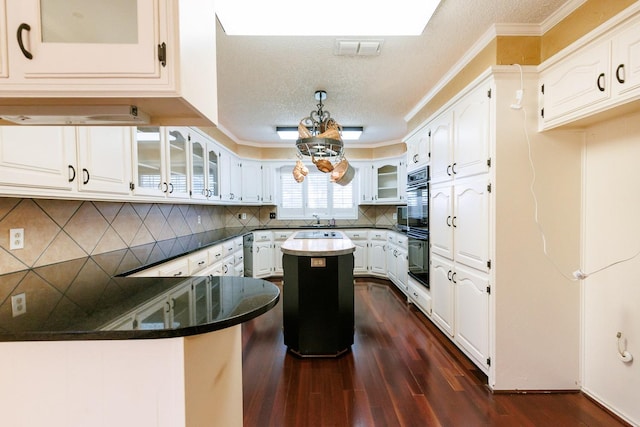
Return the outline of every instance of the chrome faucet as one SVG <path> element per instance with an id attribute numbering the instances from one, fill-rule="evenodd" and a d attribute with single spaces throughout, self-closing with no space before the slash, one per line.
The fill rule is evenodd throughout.
<path id="1" fill-rule="evenodd" d="M 316 224 L 319 225 L 320 225 L 320 216 L 318 214 L 314 214 L 312 215 L 316 220 Z"/>

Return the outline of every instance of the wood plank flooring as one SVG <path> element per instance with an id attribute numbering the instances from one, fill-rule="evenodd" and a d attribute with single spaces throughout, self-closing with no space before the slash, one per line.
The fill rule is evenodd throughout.
<path id="1" fill-rule="evenodd" d="M 625 425 L 580 393 L 544 394 L 493 394 L 488 388 L 486 378 L 441 332 L 411 306 L 407 305 L 391 284 L 374 281 L 358 281 L 355 287 L 355 342 L 350 353 L 335 359 L 302 359 L 288 353 L 283 343 L 281 302 L 273 310 L 243 325 L 243 375 L 244 425 L 248 427 L 259 426 L 513 426 L 614 426 Z"/>

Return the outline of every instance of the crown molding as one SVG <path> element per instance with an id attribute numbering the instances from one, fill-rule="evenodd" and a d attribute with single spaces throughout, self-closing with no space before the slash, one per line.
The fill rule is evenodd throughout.
<path id="1" fill-rule="evenodd" d="M 540 24 L 541 30 L 542 28 L 542 35 L 558 24 L 577 9 L 584 4 L 588 0 L 569 0 L 559 8 L 551 15 Z"/>

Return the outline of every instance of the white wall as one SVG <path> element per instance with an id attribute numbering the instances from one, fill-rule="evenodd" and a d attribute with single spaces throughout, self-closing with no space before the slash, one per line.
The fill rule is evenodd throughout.
<path id="1" fill-rule="evenodd" d="M 634 424 L 640 424 L 640 276 L 640 256 L 630 261 L 619 264 L 591 276 L 584 281 L 583 326 L 584 335 L 583 390 Z M 584 190 L 585 194 L 584 227 L 584 271 L 588 273 L 614 262 L 637 254 L 640 250 L 640 112 L 591 126 L 587 131 Z M 628 350 L 636 359 L 628 364 L 622 362 L 617 355 L 617 332 L 621 332 L 626 340 Z"/>

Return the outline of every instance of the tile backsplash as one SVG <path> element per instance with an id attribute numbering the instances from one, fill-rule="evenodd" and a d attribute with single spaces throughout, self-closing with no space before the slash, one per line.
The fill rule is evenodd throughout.
<path id="1" fill-rule="evenodd" d="M 286 227 L 310 224 L 314 221 L 283 221 L 270 218 L 270 213 L 277 211 L 275 206 L 230 206 L 148 203 L 108 202 L 65 200 L 7 198 L 0 196 L 0 275 L 13 272 L 142 245 L 227 227 Z M 394 224 L 395 206 L 360 206 L 358 220 L 337 220 L 337 226 L 389 226 Z M 24 228 L 25 249 L 9 250 L 9 230 L 13 228 Z"/>

